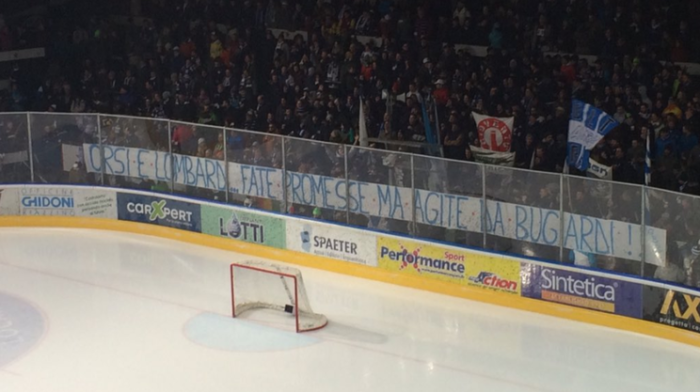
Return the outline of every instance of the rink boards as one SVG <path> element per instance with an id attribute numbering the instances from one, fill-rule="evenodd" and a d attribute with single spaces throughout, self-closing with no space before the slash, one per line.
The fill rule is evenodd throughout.
<path id="1" fill-rule="evenodd" d="M 0 226 L 74 227 L 121 231 L 157 236 L 255 255 L 291 263 L 394 284 L 630 331 L 700 346 L 700 292 L 644 279 L 454 246 L 262 211 L 155 193 L 102 187 L 16 185 L 0 187 Z"/>

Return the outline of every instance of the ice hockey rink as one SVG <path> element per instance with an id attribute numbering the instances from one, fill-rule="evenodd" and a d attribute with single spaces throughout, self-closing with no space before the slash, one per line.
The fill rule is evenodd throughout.
<path id="1" fill-rule="evenodd" d="M 238 320 L 230 317 L 229 263 L 252 257 L 158 238 L 94 230 L 0 228 L 0 392 L 124 391 L 135 392 L 169 391 L 317 392 L 366 391 L 460 391 L 635 392 L 681 390 L 695 392 L 700 384 L 700 350 L 681 344 L 615 330 L 300 267 L 314 311 L 327 315 L 328 327 L 304 334 L 293 333 L 293 319 L 285 314 L 265 310 L 250 312 Z"/>

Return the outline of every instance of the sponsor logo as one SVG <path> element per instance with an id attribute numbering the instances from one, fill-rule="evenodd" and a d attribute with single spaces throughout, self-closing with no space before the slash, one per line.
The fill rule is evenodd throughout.
<path id="1" fill-rule="evenodd" d="M 642 318 L 643 310 L 646 306 L 642 300 L 642 284 L 600 276 L 591 275 L 584 273 L 535 265 L 528 263 L 522 263 L 520 273 L 521 293 L 524 297 L 537 299 L 636 318 Z"/>
<path id="2" fill-rule="evenodd" d="M 42 196 L 26 196 L 21 199 L 22 206 L 29 208 L 74 208 L 75 202 L 73 197 L 60 197 L 52 196 L 54 197 Z"/>
<path id="3" fill-rule="evenodd" d="M 607 285 L 600 283 L 596 283 L 595 277 L 588 277 L 584 279 L 576 279 L 572 276 L 557 276 L 557 271 L 545 268 L 542 271 L 543 282 L 542 287 L 543 290 L 551 290 L 568 294 L 608 301 L 615 301 L 615 288 L 611 285 Z"/>
<path id="4" fill-rule="evenodd" d="M 23 215 L 38 215 L 61 216 L 75 216 L 75 200 L 73 190 L 60 188 L 27 188 L 22 189 L 20 203 Z"/>
<path id="5" fill-rule="evenodd" d="M 226 221 L 222 218 L 219 218 L 220 234 L 221 236 L 253 242 L 260 243 L 264 243 L 265 239 L 265 234 L 264 225 L 259 223 L 243 221 L 239 219 L 238 215 L 233 211 L 231 218 Z"/>
<path id="6" fill-rule="evenodd" d="M 670 325 L 700 332 L 700 298 L 686 294 L 677 293 L 669 289 L 664 298 L 660 311 L 661 317 L 659 322 Z"/>
<path id="7" fill-rule="evenodd" d="M 340 239 L 329 236 L 315 235 L 314 236 L 312 227 L 308 225 L 304 225 L 302 232 L 300 233 L 302 245 L 302 249 L 307 252 L 309 252 L 313 249 L 325 251 L 336 252 L 342 253 L 348 255 L 357 255 L 358 244 L 354 242 Z"/>
<path id="8" fill-rule="evenodd" d="M 192 213 L 193 212 L 175 208 L 169 208 L 167 205 L 167 200 L 160 200 L 158 201 L 154 201 L 149 204 L 145 203 L 139 203 L 131 202 L 127 203 L 126 208 L 128 212 L 147 216 L 147 219 L 152 222 L 158 220 L 169 218 L 176 221 L 185 222 L 191 222 L 192 218 Z"/>
<path id="9" fill-rule="evenodd" d="M 568 274 L 565 276 L 557 275 L 557 271 L 552 269 L 544 268 L 541 270 L 542 288 L 541 299 L 608 312 L 614 313 L 615 309 L 616 293 L 617 283 L 607 284 L 598 282 L 595 277 L 576 274 Z"/>
<path id="10" fill-rule="evenodd" d="M 374 245 L 367 237 L 360 234 L 349 234 L 327 227 L 320 228 L 310 224 L 305 224 L 299 227 L 298 241 L 295 241 L 292 247 L 297 250 L 316 255 L 342 260 L 364 265 L 371 264 L 374 256 L 376 258 Z M 341 234 L 345 237 L 340 238 Z"/>
<path id="11" fill-rule="evenodd" d="M 483 286 L 488 288 L 492 288 L 503 289 L 503 290 L 517 292 L 518 284 L 516 281 L 501 278 L 496 274 L 490 272 L 486 272 L 482 271 L 477 276 L 473 276 L 469 277 L 469 281 L 473 284 Z"/>
<path id="12" fill-rule="evenodd" d="M 201 224 L 201 232 L 205 234 L 269 246 L 283 250 L 286 246 L 286 225 L 285 220 L 256 213 L 249 210 L 230 207 L 225 208 L 213 206 L 203 205 L 200 210 L 193 209 L 193 219 Z M 188 205 L 176 205 L 181 208 L 190 209 Z M 295 238 L 299 232 L 295 231 Z"/>
<path id="13" fill-rule="evenodd" d="M 511 132 L 506 123 L 497 118 L 490 117 L 485 119 L 484 119 L 477 124 L 479 139 L 482 141 L 481 148 L 488 150 L 504 152 L 510 151 L 511 139 Z"/>
<path id="14" fill-rule="evenodd" d="M 312 228 L 308 225 L 304 225 L 302 230 L 300 234 L 300 237 L 302 245 L 302 249 L 306 252 L 310 252 L 311 250 L 311 244 Z"/>
<path id="15" fill-rule="evenodd" d="M 380 258 L 389 260 L 399 263 L 399 270 L 411 268 L 420 273 L 424 272 L 434 274 L 443 275 L 454 278 L 463 278 L 465 273 L 464 255 L 456 254 L 446 251 L 442 258 L 434 258 L 421 255 L 422 247 L 415 247 L 412 251 L 399 243 L 400 251 L 394 250 L 386 246 L 382 246 L 380 252 Z"/>

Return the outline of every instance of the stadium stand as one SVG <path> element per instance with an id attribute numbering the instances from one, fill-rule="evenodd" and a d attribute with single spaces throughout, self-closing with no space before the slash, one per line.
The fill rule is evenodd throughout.
<path id="1" fill-rule="evenodd" d="M 0 111 L 26 111 L 84 113 L 94 112 L 178 120 L 344 144 L 359 144 L 359 114 L 362 104 L 372 148 L 435 154 L 428 146 L 432 132 L 446 159 L 474 161 L 472 149 L 480 144 L 472 113 L 514 118 L 512 147 L 517 168 L 562 173 L 567 152 L 567 135 L 572 98 L 585 101 L 607 112 L 620 123 L 590 154 L 597 161 L 612 168 L 614 182 L 644 184 L 646 145 L 651 146 L 651 187 L 700 196 L 700 90 L 689 62 L 700 62 L 700 41 L 692 39 L 691 15 L 699 15 L 695 2 L 669 1 L 636 2 L 540 0 L 479 1 L 357 0 L 334 1 L 286 0 L 152 0 L 143 2 L 142 16 L 134 19 L 66 12 L 39 23 L 37 41 L 47 46 L 46 72 L 40 81 L 17 65 L 11 73 L 11 88 L 0 97 Z M 172 141 L 186 154 L 217 157 L 241 139 L 194 138 L 182 129 Z M 665 213 L 658 213 L 658 224 L 672 232 L 693 225 L 697 209 L 654 200 Z M 531 200 L 540 207 L 560 204 L 545 185 L 519 184 L 502 196 L 506 200 Z M 625 210 L 623 190 L 619 202 L 598 200 L 594 206 L 571 206 L 602 218 L 639 221 L 638 212 Z M 0 22 L 0 49 L 8 50 L 26 46 L 26 30 Z M 129 139 L 128 124 L 110 124 L 120 142 L 137 145 L 140 141 Z M 0 140 L 9 139 L 14 130 L 6 125 Z M 569 190 L 572 201 L 584 190 L 574 187 Z M 314 168 L 332 176 L 334 166 Z M 274 166 L 276 157 L 249 157 L 245 159 L 267 159 Z M 352 170 L 372 172 L 372 167 L 358 166 Z M 48 28 L 52 31 L 50 39 L 40 34 Z M 624 262 L 612 267 L 625 273 Z M 529 251 L 546 258 L 546 251 Z M 303 156 L 295 163 L 305 167 Z"/>

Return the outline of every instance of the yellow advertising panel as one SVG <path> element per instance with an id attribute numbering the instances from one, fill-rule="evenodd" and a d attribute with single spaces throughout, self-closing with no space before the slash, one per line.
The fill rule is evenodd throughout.
<path id="1" fill-rule="evenodd" d="M 520 267 L 520 263 L 516 261 L 496 256 L 488 256 L 473 252 L 466 251 L 467 256 L 466 269 L 468 276 L 467 285 L 519 295 L 521 292 Z"/>
<path id="2" fill-rule="evenodd" d="M 513 261 L 479 254 L 468 251 L 445 247 L 425 244 L 412 241 L 379 236 L 377 246 L 377 258 L 379 267 L 386 270 L 464 285 L 476 286 L 497 291 L 516 294 L 520 294 L 520 263 Z"/>
<path id="3" fill-rule="evenodd" d="M 401 240 L 379 236 L 377 249 L 379 267 L 392 271 L 399 271 L 406 274 L 441 280 L 459 284 L 466 284 L 466 271 L 465 262 L 466 254 L 461 252 L 453 252 L 449 250 L 429 245 L 406 240 Z"/>

